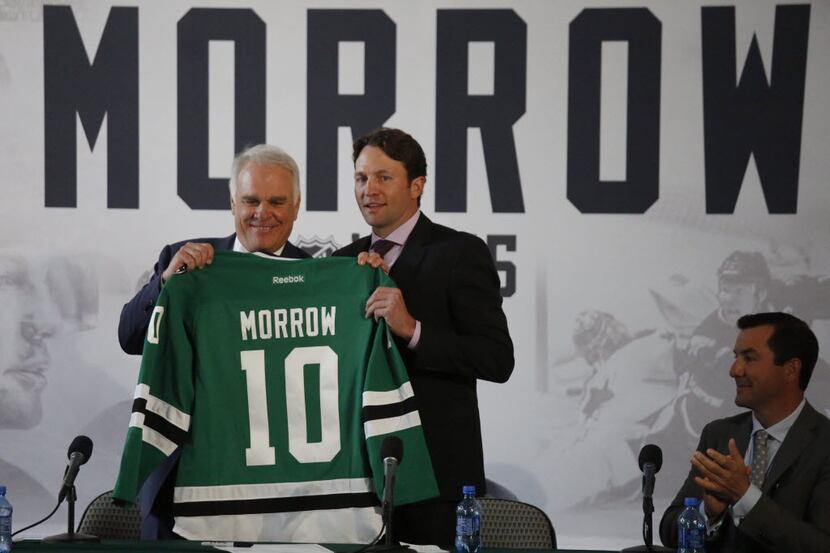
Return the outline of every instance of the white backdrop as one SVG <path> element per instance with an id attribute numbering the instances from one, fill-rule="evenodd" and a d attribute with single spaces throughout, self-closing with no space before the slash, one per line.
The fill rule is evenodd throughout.
<path id="1" fill-rule="evenodd" d="M 823 347 L 830 345 L 830 304 L 822 276 L 829 275 L 830 67 L 830 1 L 817 0 L 787 13 L 789 3 L 751 0 L 729 2 L 449 1 L 380 3 L 394 30 L 394 51 L 345 37 L 339 46 L 337 94 L 362 96 L 375 87 L 393 92 L 392 115 L 381 123 L 410 131 L 426 150 L 430 173 L 422 208 L 432 219 L 482 236 L 507 236 L 516 246 L 495 248 L 507 293 L 504 304 L 516 350 L 516 372 L 506 385 L 479 385 L 488 478 L 551 515 L 562 547 L 618 547 L 640 543 L 640 505 L 637 454 L 642 443 L 655 442 L 667 456 L 657 484 L 656 520 L 680 485 L 695 439 L 695 417 L 732 411 L 730 306 L 740 305 L 740 291 L 719 286 L 718 273 L 747 275 L 755 281 L 748 309 L 789 309 L 811 321 Z M 308 10 L 378 9 L 378 3 L 356 1 L 132 2 L 137 29 L 137 99 L 127 111 L 137 113 L 137 127 L 114 127 L 113 113 L 107 113 L 93 149 L 76 114 L 77 148 L 62 155 L 77 160 L 77 201 L 54 204 L 46 192 L 73 188 L 71 170 L 47 182 L 47 147 L 72 137 L 47 125 L 46 79 L 62 79 L 56 106 L 73 95 L 100 107 L 107 89 L 119 90 L 127 73 L 115 71 L 94 91 L 77 84 L 78 65 L 45 65 L 45 43 L 67 28 L 46 27 L 41 1 L 0 2 L 0 164 L 3 192 L 0 207 L 0 399 L 9 413 L 0 418 L 0 482 L 8 485 L 18 528 L 48 512 L 59 487 L 66 447 L 76 434 L 87 433 L 95 443 L 94 455 L 78 479 L 80 505 L 113 485 L 139 359 L 122 354 L 115 336 L 121 306 L 144 280 L 163 244 L 198 236 L 224 236 L 233 231 L 229 211 L 193 209 L 177 194 L 178 167 L 200 146 L 180 141 L 178 45 L 182 20 L 191 9 L 250 9 L 265 27 L 265 139 L 288 150 L 300 163 L 304 195 L 322 183 L 305 181 L 309 165 L 328 161 L 337 165 L 337 211 L 302 208 L 291 240 L 302 244 L 317 239 L 343 245 L 367 230 L 353 202 L 349 127 L 336 130 L 338 150 L 308 152 L 309 105 L 319 90 L 309 90 L 309 75 L 323 69 L 309 63 Z M 514 140 L 521 200 L 515 209 L 517 188 L 501 176 L 509 146 L 486 168 L 483 134 L 475 124 L 466 131 L 467 147 L 454 145 L 466 171 L 466 201 L 449 212 L 436 201 L 436 188 L 464 192 L 463 183 L 435 173 L 441 62 L 451 54 L 438 49 L 441 9 L 498 9 L 507 23 L 525 22 L 518 41 L 495 43 L 485 35 L 470 41 L 467 92 L 474 99 L 516 90 L 525 106 L 506 128 Z M 234 42 L 214 39 L 209 46 L 207 129 L 209 176 L 226 179 L 234 148 Z M 728 95 L 705 101 L 705 68 L 733 59 L 736 79 L 744 75 L 754 36 L 766 78 L 780 68 L 783 76 L 771 83 L 796 103 L 765 103 L 762 96 L 742 96 L 728 113 L 718 113 Z M 567 193 L 591 185 L 574 169 L 593 154 L 601 183 L 593 191 L 594 206 L 644 180 L 660 186 L 637 214 L 613 206 L 593 213 Z M 137 198 L 128 207 L 108 207 L 108 186 L 127 188 L 125 182 L 112 182 L 113 134 L 137 140 Z M 90 60 L 94 58 L 114 2 L 67 1 Z M 714 155 L 746 142 L 753 156 L 735 155 L 741 187 L 734 208 L 718 214 L 707 204 L 723 184 Z M 722 36 L 705 18 L 703 6 L 733 8 L 735 44 L 705 62 L 706 31 Z M 579 70 L 592 64 L 579 38 L 601 35 L 598 110 L 579 111 L 579 100 L 592 90 Z M 365 71 L 363 55 L 371 50 L 395 54 L 392 84 Z M 761 185 L 798 191 L 794 209 L 767 205 Z M 599 148 L 578 148 L 568 132 L 589 134 L 598 128 Z M 13 397 L 42 401 L 42 416 L 14 406 Z M 515 75 L 516 64 L 526 64 L 523 84 L 495 79 L 493 74 Z M 64 511 L 32 535 L 62 531 Z M 623 35 L 602 34 L 602 21 L 618 22 Z M 119 32 L 113 35 L 109 53 L 131 42 Z M 779 30 L 775 22 L 795 13 L 803 19 Z M 491 104 L 486 113 L 509 112 L 510 100 Z M 806 58 L 803 79 L 786 72 Z M 640 59 L 654 60 L 643 74 L 633 70 Z M 707 116 L 728 129 L 705 131 Z M 803 51 L 784 40 L 807 36 Z M 728 23 L 729 10 L 710 14 Z M 504 194 L 492 201 L 489 185 Z M 624 23 L 633 12 L 640 23 Z M 720 82 L 734 91 L 736 80 Z"/>

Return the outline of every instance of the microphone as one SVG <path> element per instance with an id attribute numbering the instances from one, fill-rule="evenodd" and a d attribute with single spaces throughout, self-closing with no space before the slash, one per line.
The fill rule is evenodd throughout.
<path id="1" fill-rule="evenodd" d="M 655 483 L 655 476 L 659 471 L 662 465 L 662 451 L 657 445 L 651 444 L 647 444 L 641 449 L 638 460 L 639 466 L 643 474 L 642 484 L 643 498 L 651 498 L 653 494 Z"/>
<path id="2" fill-rule="evenodd" d="M 652 515 L 654 509 L 652 497 L 655 485 L 655 476 L 662 466 L 662 451 L 657 445 L 649 444 L 643 446 L 639 454 L 638 462 L 640 469 L 643 473 L 642 481 L 643 505 L 643 517 L 642 532 L 644 545 L 625 548 L 622 552 L 670 552 L 675 550 L 653 545 L 653 538 Z"/>
<path id="3" fill-rule="evenodd" d="M 68 449 L 67 455 L 69 462 L 65 473 L 63 483 L 58 498 L 59 505 L 65 499 L 67 494 L 73 486 L 81 465 L 85 464 L 89 460 L 93 448 L 93 444 L 90 438 L 86 436 L 80 435 L 75 438 L 71 443 Z"/>
<path id="4" fill-rule="evenodd" d="M 383 518 L 387 525 L 387 537 L 390 533 L 388 530 L 391 525 L 391 518 L 394 507 L 394 485 L 397 466 L 401 463 L 403 456 L 403 444 L 400 438 L 396 436 L 388 436 L 381 442 L 381 457 L 384 467 L 384 489 L 382 507 Z"/>
<path id="5" fill-rule="evenodd" d="M 394 501 L 394 487 L 396 471 L 403 458 L 403 444 L 400 438 L 396 436 L 388 436 L 381 442 L 381 457 L 384 467 L 384 487 L 382 507 L 382 518 L 385 529 L 385 535 L 383 544 L 378 543 L 380 534 L 372 544 L 364 550 L 369 553 L 406 553 L 410 551 L 408 546 L 400 544 L 394 536 L 393 523 Z"/>

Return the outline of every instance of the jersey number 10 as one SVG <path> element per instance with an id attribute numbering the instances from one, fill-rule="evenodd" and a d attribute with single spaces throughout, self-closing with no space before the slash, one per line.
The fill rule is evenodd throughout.
<path id="1" fill-rule="evenodd" d="M 288 450 L 299 463 L 330 462 L 341 449 L 340 438 L 338 368 L 338 355 L 328 346 L 295 347 L 285 358 L 285 398 L 288 428 Z M 245 372 L 247 389 L 250 436 L 250 447 L 246 449 L 246 465 L 251 466 L 272 465 L 276 464 L 275 448 L 271 445 L 269 427 L 265 369 L 265 350 L 240 351 L 241 369 Z M 304 369 L 305 365 L 319 365 L 320 379 L 320 418 L 322 433 L 321 441 L 308 442 Z"/>

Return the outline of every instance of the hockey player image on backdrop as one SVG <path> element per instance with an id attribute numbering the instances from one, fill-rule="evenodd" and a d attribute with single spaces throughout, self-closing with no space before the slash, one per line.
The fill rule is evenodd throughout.
<path id="1" fill-rule="evenodd" d="M 438 494 L 413 392 L 405 368 L 385 324 L 364 316 L 365 301 L 377 285 L 394 286 L 382 271 L 357 265 L 352 259 L 289 260 L 217 250 L 210 269 L 180 275 L 166 284 L 154 310 L 146 340 L 133 411 L 114 497 L 133 502 L 143 481 L 161 461 L 182 446 L 173 498 L 174 532 L 188 539 L 327 542 L 332 543 L 369 542 L 381 528 L 377 507 L 384 479 L 379 447 L 384 437 L 394 435 L 403 441 L 405 456 L 396 475 L 396 503 L 405 504 L 433 497 Z"/>
<path id="2" fill-rule="evenodd" d="M 0 430 L 29 430 L 41 422 L 43 411 L 41 395 L 46 386 L 51 363 L 46 341 L 52 330 L 45 318 L 42 300 L 31 277 L 28 265 L 23 258 L 0 254 L 0 319 Z M 7 485 L 9 497 L 15 498 L 15 508 L 21 513 L 30 513 L 35 509 L 54 503 L 55 499 L 47 490 L 21 467 L 16 466 L 0 458 L 0 483 Z"/>
<path id="3" fill-rule="evenodd" d="M 732 393 L 734 386 L 732 380 L 724 369 L 732 363 L 734 356 L 733 350 L 734 328 L 737 319 L 745 314 L 774 310 L 797 313 L 810 325 L 819 320 L 830 318 L 830 300 L 814 300 L 830 297 L 830 277 L 799 274 L 785 279 L 772 277 L 767 258 L 759 251 L 734 251 L 725 258 L 717 271 L 717 293 L 718 307 L 699 324 L 685 347 L 675 349 L 674 364 L 679 381 L 678 393 L 673 409 L 673 417 L 662 432 L 651 438 L 672 445 L 666 453 L 668 458 L 685 458 L 688 454 L 680 451 L 684 445 L 689 452 L 697 443 L 704 425 L 713 418 L 729 416 L 738 412 Z M 822 411 L 828 406 L 827 394 L 830 389 L 830 367 L 823 359 L 819 359 L 808 396 L 816 399 L 816 408 Z M 672 470 L 686 469 L 676 463 Z M 683 477 L 681 473 L 665 477 Z M 654 430 L 658 430 L 662 425 L 657 423 Z"/>

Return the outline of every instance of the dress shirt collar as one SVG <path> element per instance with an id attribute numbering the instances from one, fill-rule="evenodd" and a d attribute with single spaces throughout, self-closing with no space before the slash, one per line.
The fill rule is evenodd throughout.
<path id="1" fill-rule="evenodd" d="M 802 411 L 806 402 L 806 398 L 802 400 L 795 410 L 782 420 L 772 425 L 768 428 L 764 429 L 762 425 L 753 413 L 752 419 L 753 423 L 751 436 L 754 436 L 757 431 L 763 429 L 780 444 L 783 442 L 787 434 Z"/>
<path id="2" fill-rule="evenodd" d="M 421 213 L 418 209 L 415 214 L 384 238 L 382 238 L 392 242 L 402 247 L 407 240 L 418 220 Z M 371 244 L 374 244 L 376 241 L 381 239 L 381 237 L 372 232 L 371 237 Z"/>
<path id="3" fill-rule="evenodd" d="M 255 252 L 251 252 L 246 249 L 239 239 L 237 234 L 234 241 L 233 251 L 237 252 L 246 253 L 257 253 Z M 279 248 L 273 252 L 273 255 L 278 257 L 282 255 L 285 247 L 285 242 L 280 248 Z"/>

